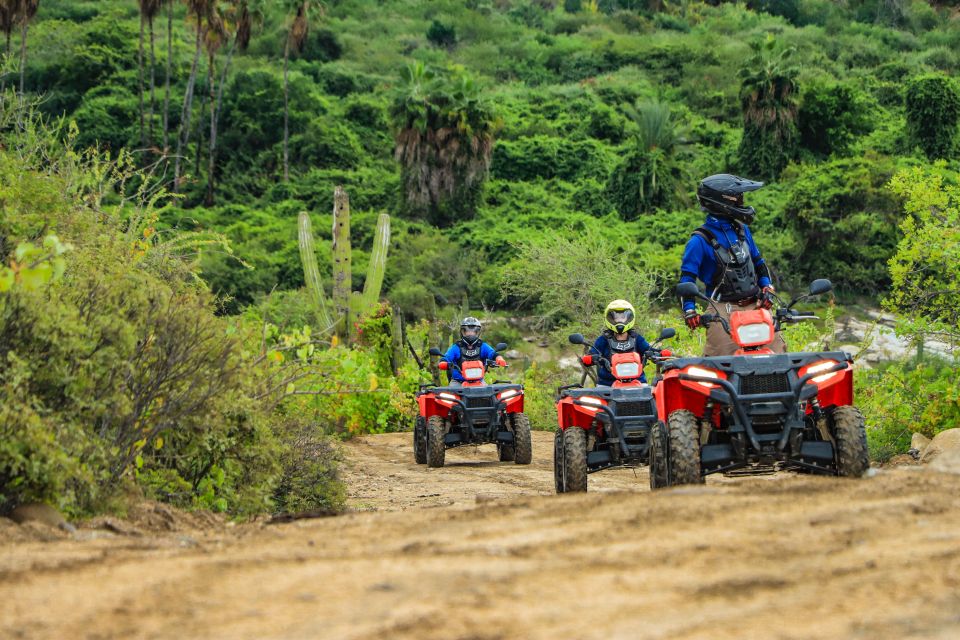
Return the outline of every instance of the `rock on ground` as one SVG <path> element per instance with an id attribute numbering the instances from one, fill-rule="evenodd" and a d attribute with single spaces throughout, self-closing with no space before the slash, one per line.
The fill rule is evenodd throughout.
<path id="1" fill-rule="evenodd" d="M 921 462 L 925 463 L 929 463 L 941 455 L 947 452 L 956 452 L 960 451 L 960 428 L 955 428 L 942 431 L 933 438 L 923 452 L 921 458 Z"/>

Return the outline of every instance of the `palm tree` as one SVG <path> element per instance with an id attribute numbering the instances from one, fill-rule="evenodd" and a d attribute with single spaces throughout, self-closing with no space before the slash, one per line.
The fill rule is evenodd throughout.
<path id="1" fill-rule="evenodd" d="M 608 197 L 624 219 L 633 219 L 656 208 L 670 207 L 679 199 L 683 170 L 675 158 L 676 151 L 685 142 L 673 119 L 672 111 L 668 104 L 655 100 L 623 106 L 623 111 L 636 126 L 634 137 L 634 146 L 611 176 L 607 188 Z"/>
<path id="2" fill-rule="evenodd" d="M 29 24 L 36 14 L 39 6 L 39 0 L 18 0 L 17 5 L 16 19 L 20 22 L 21 30 L 20 75 L 19 92 L 22 97 L 24 93 L 24 83 L 27 55 L 27 37 Z"/>
<path id="3" fill-rule="evenodd" d="M 740 98 L 744 124 L 744 132 L 738 152 L 741 171 L 755 177 L 771 180 L 776 178 L 791 159 L 796 156 L 799 136 L 797 126 L 799 92 L 797 83 L 798 69 L 790 65 L 789 61 L 794 49 L 786 48 L 776 54 L 776 40 L 770 35 L 764 42 L 751 45 L 755 53 L 740 72 L 741 81 Z"/>
<path id="4" fill-rule="evenodd" d="M 154 105 L 155 57 L 153 26 L 153 21 L 161 7 L 161 0 L 138 0 L 140 16 L 140 27 L 138 56 L 139 86 L 140 134 L 142 147 L 147 147 L 149 142 L 146 132 L 145 122 L 147 118 L 145 113 L 144 64 L 144 45 L 145 25 L 149 24 L 150 40 L 150 114 L 149 118 L 151 130 L 149 139 L 152 139 L 152 125 Z"/>
<path id="5" fill-rule="evenodd" d="M 480 88 L 473 79 L 457 68 L 442 73 L 419 62 L 402 69 L 403 84 L 391 108 L 391 116 L 395 130 L 395 157 L 401 165 L 401 178 L 405 206 L 413 212 L 426 213 L 434 223 L 442 226 L 452 222 L 452 215 L 470 215 L 475 211 L 483 183 L 487 177 L 495 136 L 500 123 Z"/>
<path id="6" fill-rule="evenodd" d="M 216 150 L 218 130 L 223 95 L 233 55 L 236 50 L 245 51 L 249 45 L 254 26 L 262 24 L 263 16 L 263 7 L 262 0 L 235 0 L 229 7 L 227 24 L 233 31 L 233 36 L 217 87 L 215 100 L 211 103 L 211 116 L 208 161 L 208 177 L 205 203 L 209 206 L 213 205 L 216 171 Z"/>
<path id="7" fill-rule="evenodd" d="M 288 74 L 289 58 L 291 51 L 301 53 L 309 35 L 309 12 L 311 8 L 311 0 L 289 0 L 296 12 L 289 29 L 284 50 L 284 65 L 283 69 L 284 87 L 284 125 L 283 148 L 283 178 L 285 182 L 289 181 L 289 81 Z"/>
<path id="8" fill-rule="evenodd" d="M 11 47 L 12 33 L 17 23 L 17 13 L 19 0 L 0 0 L 0 29 L 4 32 L 6 40 L 5 57 L 5 61 L 10 59 Z M 6 86 L 6 77 L 5 73 L 0 81 L 0 94 L 4 93 Z"/>
<path id="9" fill-rule="evenodd" d="M 161 0 L 167 6 L 167 40 L 165 89 L 163 113 L 163 153 L 165 157 L 169 152 L 169 114 L 170 92 L 170 85 L 172 70 L 172 61 L 173 53 L 172 49 L 173 29 L 173 16 L 174 0 Z"/>
<path id="10" fill-rule="evenodd" d="M 180 176 L 183 153 L 189 142 L 191 128 L 190 124 L 194 91 L 206 30 L 205 21 L 209 16 L 214 0 L 185 0 L 188 8 L 188 13 L 195 17 L 196 40 L 194 57 L 185 93 L 182 115 L 178 135 L 175 162 L 173 189 L 175 193 L 179 191 L 181 174 Z"/>

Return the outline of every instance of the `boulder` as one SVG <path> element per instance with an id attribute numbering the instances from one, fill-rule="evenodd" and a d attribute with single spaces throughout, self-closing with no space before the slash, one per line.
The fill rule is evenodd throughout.
<path id="1" fill-rule="evenodd" d="M 921 455 L 930 443 L 930 439 L 920 433 L 912 433 L 910 450 L 916 450 Z"/>
<path id="2" fill-rule="evenodd" d="M 960 428 L 955 428 L 942 431 L 934 436 L 921 455 L 921 463 L 930 463 L 943 454 L 950 452 L 956 452 L 960 451 Z"/>
<path id="3" fill-rule="evenodd" d="M 935 458 L 929 465 L 928 469 L 945 473 L 960 474 L 960 449 L 951 449 L 944 451 Z"/>
<path id="4" fill-rule="evenodd" d="M 48 526 L 57 528 L 70 533 L 76 532 L 75 527 L 67 522 L 61 514 L 56 509 L 49 505 L 41 503 L 26 503 L 20 505 L 13 510 L 9 517 L 15 522 L 22 525 L 26 525 L 29 523 L 39 523 Z"/>
<path id="5" fill-rule="evenodd" d="M 504 358 L 509 359 L 518 359 L 523 357 L 520 351 L 515 349 L 511 349 L 501 354 Z"/>

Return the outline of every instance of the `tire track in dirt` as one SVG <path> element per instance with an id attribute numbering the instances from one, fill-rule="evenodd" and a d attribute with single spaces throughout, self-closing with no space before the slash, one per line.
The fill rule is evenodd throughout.
<path id="1" fill-rule="evenodd" d="M 493 449 L 450 451 L 451 466 L 431 471 L 412 463 L 407 433 L 359 438 L 346 446 L 351 503 L 365 509 L 334 518 L 267 527 L 248 525 L 200 538 L 184 549 L 166 539 L 113 549 L 109 540 L 0 546 L 0 628 L 12 638 L 339 638 L 352 639 L 665 638 L 960 638 L 960 476 L 918 468 L 884 470 L 871 479 L 849 480 L 783 474 L 766 478 L 742 478 L 652 493 L 629 471 L 595 474 L 589 494 L 553 496 L 550 434 L 535 434 L 533 466 L 494 463 Z M 76 563 L 83 554 L 101 554 L 98 562 Z M 45 568 L 30 572 L 33 560 Z"/>

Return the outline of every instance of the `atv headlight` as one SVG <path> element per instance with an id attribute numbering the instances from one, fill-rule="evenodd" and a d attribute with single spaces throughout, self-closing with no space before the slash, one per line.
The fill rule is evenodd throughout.
<path id="1" fill-rule="evenodd" d="M 825 360 L 809 366 L 806 370 L 806 374 L 816 373 L 828 370 L 832 368 L 838 364 L 838 362 L 833 360 Z M 836 371 L 830 371 L 830 372 L 817 376 L 813 377 L 812 381 L 819 384 L 836 376 L 840 372 Z"/>
<path id="2" fill-rule="evenodd" d="M 472 367 L 464 370 L 463 373 L 463 377 L 469 380 L 473 380 L 481 378 L 484 374 L 483 368 L 479 367 Z"/>
<path id="3" fill-rule="evenodd" d="M 749 345 L 758 344 L 763 344 L 769 342 L 771 338 L 771 326 L 766 323 L 753 323 L 740 326 L 737 329 L 737 336 L 740 343 Z"/>
<path id="4" fill-rule="evenodd" d="M 458 401 L 459 397 L 455 394 L 444 392 L 439 393 L 439 398 L 441 398 L 450 401 Z"/>
<path id="5" fill-rule="evenodd" d="M 513 397 L 519 394 L 519 390 L 515 389 L 508 389 L 501 393 L 498 397 L 499 400 L 505 400 Z"/>
<path id="6" fill-rule="evenodd" d="M 590 404 L 595 405 L 599 405 L 597 406 L 603 405 L 603 401 L 599 398 L 591 396 L 583 396 L 579 398 L 582 403 Z"/>
<path id="7" fill-rule="evenodd" d="M 695 366 L 689 366 L 686 371 L 688 374 L 694 376 L 718 379 L 719 375 L 715 371 Z M 696 381 L 696 383 L 708 388 L 714 387 L 715 385 L 709 382 L 701 381 Z"/>
<path id="8" fill-rule="evenodd" d="M 615 374 L 617 378 L 626 379 L 637 378 L 640 374 L 640 367 L 638 363 L 634 362 L 627 362 L 616 365 L 615 369 Z"/>

